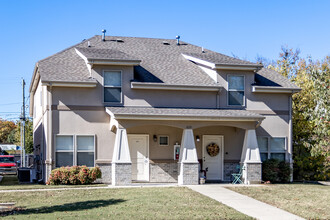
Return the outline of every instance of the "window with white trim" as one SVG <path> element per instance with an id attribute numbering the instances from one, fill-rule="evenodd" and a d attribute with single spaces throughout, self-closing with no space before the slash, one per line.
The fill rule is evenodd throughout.
<path id="1" fill-rule="evenodd" d="M 94 167 L 95 142 L 95 137 L 92 135 L 57 135 L 55 140 L 56 154 L 56 167 L 69 166 L 77 165 L 79 166 L 84 165 L 88 167 Z"/>
<path id="2" fill-rule="evenodd" d="M 278 159 L 282 161 L 285 161 L 286 149 L 286 138 L 284 137 L 264 137 L 261 136 L 257 137 L 259 149 L 260 153 L 261 161 L 264 161 L 268 159 Z"/>
<path id="3" fill-rule="evenodd" d="M 104 85 L 103 83 L 104 89 L 104 102 L 114 102 L 121 103 L 122 93 L 122 88 L 121 71 L 104 71 L 103 79 Z"/>
<path id="4" fill-rule="evenodd" d="M 244 106 L 245 104 L 245 87 L 244 83 L 245 81 L 244 76 L 232 75 L 228 75 L 227 79 L 228 81 L 228 105 L 235 106 Z"/>

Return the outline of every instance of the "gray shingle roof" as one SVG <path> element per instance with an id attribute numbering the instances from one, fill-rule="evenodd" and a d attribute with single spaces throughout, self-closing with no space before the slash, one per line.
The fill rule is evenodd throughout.
<path id="1" fill-rule="evenodd" d="M 258 114 L 245 110 L 234 110 L 212 109 L 202 109 L 180 108 L 164 108 L 142 107 L 106 107 L 107 110 L 112 112 L 116 117 L 125 116 L 133 117 L 131 116 L 146 116 L 146 117 L 150 116 L 155 117 L 155 116 L 162 117 L 196 117 L 197 120 L 206 118 L 217 119 L 235 119 L 239 118 L 242 119 L 263 119 L 264 117 Z"/>
<path id="2" fill-rule="evenodd" d="M 178 46 L 176 40 L 166 39 L 167 44 L 164 44 L 164 39 L 143 38 L 129 37 L 120 37 L 107 36 L 106 41 L 102 41 L 100 36 L 95 36 L 91 38 L 38 62 L 38 66 L 42 81 L 68 81 L 87 82 L 91 81 L 87 67 L 83 60 L 76 52 L 75 48 L 87 57 L 97 59 L 126 59 L 141 60 L 140 65 L 134 67 L 135 76 L 136 80 L 144 82 L 156 82 L 177 85 L 191 85 L 218 86 L 205 72 L 196 65 L 183 57 L 182 54 L 186 54 L 192 56 L 211 62 L 234 65 L 257 65 L 250 62 L 241 60 L 208 50 L 205 50 L 206 53 L 202 53 L 202 48 L 194 45 L 183 42 Z M 297 87 L 278 73 L 274 71 L 269 71 L 264 68 L 256 75 L 257 85 L 275 85 L 285 87 Z M 118 37 L 123 41 L 117 41 Z M 88 40 L 91 47 L 88 47 Z"/>
<path id="3" fill-rule="evenodd" d="M 277 72 L 273 70 L 266 68 L 261 68 L 263 69 L 259 70 L 255 76 L 256 85 L 259 86 L 269 86 L 280 87 L 293 88 L 298 89 L 299 87 Z"/>
<path id="4" fill-rule="evenodd" d="M 235 65 L 240 65 L 255 66 L 259 66 L 258 64 L 242 60 L 228 56 L 224 55 L 220 53 L 215 52 L 208 50 L 203 50 L 205 51 L 204 54 L 201 50 L 199 53 L 184 53 L 184 54 L 206 61 L 216 64 Z"/>
<path id="5" fill-rule="evenodd" d="M 135 57 L 125 53 L 118 50 L 112 49 L 107 49 L 89 48 L 91 47 L 86 48 L 80 47 L 76 47 L 76 49 L 80 52 L 88 59 L 110 60 L 139 60 L 139 59 Z"/>

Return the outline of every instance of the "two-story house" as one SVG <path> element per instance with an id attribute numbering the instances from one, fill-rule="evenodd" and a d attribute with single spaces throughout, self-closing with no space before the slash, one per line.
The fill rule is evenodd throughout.
<path id="1" fill-rule="evenodd" d="M 30 87 L 30 113 L 34 121 L 34 148 L 37 159 L 36 165 L 40 179 L 47 180 L 52 169 L 63 166 L 84 165 L 91 167 L 98 166 L 102 169 L 102 182 L 118 185 L 129 184 L 133 181 L 152 182 L 177 182 L 181 184 L 198 184 L 199 171 L 208 168 L 206 175 L 207 181 L 229 181 L 238 164 L 246 166 L 243 175 L 245 183 L 261 182 L 261 162 L 269 157 L 292 162 L 292 146 L 291 95 L 300 90 L 287 79 L 276 72 L 265 68 L 261 65 L 234 58 L 184 42 L 180 40 L 106 36 L 95 36 L 51 56 L 36 63 Z"/>

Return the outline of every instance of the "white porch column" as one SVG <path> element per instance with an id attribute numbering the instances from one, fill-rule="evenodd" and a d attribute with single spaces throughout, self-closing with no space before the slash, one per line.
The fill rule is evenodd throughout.
<path id="1" fill-rule="evenodd" d="M 198 166 L 198 161 L 193 131 L 191 128 L 186 128 L 188 129 L 184 129 L 182 136 L 180 155 L 179 162 L 179 169 L 178 184 L 183 185 L 193 185 L 198 184 L 198 173 L 199 175 Z"/>
<path id="2" fill-rule="evenodd" d="M 131 184 L 131 161 L 127 135 L 126 129 L 120 128 L 117 129 L 117 130 L 112 159 L 112 185 L 127 185 Z"/>
<path id="3" fill-rule="evenodd" d="M 255 129 L 250 129 L 245 131 L 245 135 L 242 152 L 241 159 L 241 165 L 244 165 L 245 169 L 244 171 L 243 169 L 243 176 L 242 174 L 244 181 L 245 184 L 256 183 L 260 183 L 261 181 L 261 166 L 262 162 L 261 162 L 259 149 L 257 141 L 256 133 Z"/>

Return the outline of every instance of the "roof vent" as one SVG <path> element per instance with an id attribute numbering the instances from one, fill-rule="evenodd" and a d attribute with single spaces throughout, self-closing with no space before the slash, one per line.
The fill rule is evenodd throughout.
<path id="1" fill-rule="evenodd" d="M 161 42 L 165 45 L 170 45 L 170 43 L 166 41 Z"/>
<path id="2" fill-rule="evenodd" d="M 90 42 L 89 40 L 87 43 L 88 48 L 89 47 L 91 47 Z"/>
<path id="3" fill-rule="evenodd" d="M 125 42 L 121 39 L 116 39 L 117 42 Z"/>
<path id="4" fill-rule="evenodd" d="M 202 53 L 205 53 L 204 48 L 203 46 L 202 49 Z"/>
<path id="5" fill-rule="evenodd" d="M 102 33 L 102 41 L 105 41 L 105 36 L 106 30 L 104 28 L 102 31 L 103 35 Z"/>
<path id="6" fill-rule="evenodd" d="M 180 36 L 178 36 L 180 35 L 176 36 L 177 41 L 177 45 L 180 45 Z"/>

